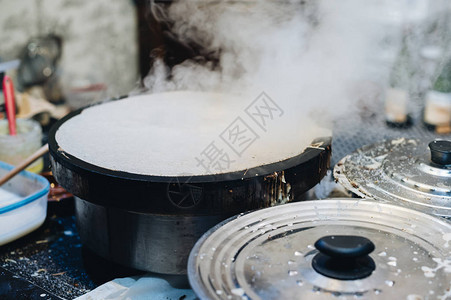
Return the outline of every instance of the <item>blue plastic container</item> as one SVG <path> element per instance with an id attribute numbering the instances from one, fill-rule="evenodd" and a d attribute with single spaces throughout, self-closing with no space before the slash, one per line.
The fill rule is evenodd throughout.
<path id="1" fill-rule="evenodd" d="M 3 245 L 27 234 L 38 228 L 44 221 L 46 217 L 47 207 L 47 199 L 50 188 L 49 182 L 42 176 L 26 171 L 22 171 L 2 186 L 0 188 L 0 245 Z M 0 161 L 0 177 L 2 177 L 9 171 L 15 167 Z"/>

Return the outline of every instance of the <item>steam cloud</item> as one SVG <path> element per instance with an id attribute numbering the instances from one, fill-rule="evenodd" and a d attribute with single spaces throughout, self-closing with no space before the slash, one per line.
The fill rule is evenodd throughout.
<path id="1" fill-rule="evenodd" d="M 240 95 L 250 102 L 264 90 L 285 112 L 284 117 L 276 123 L 266 137 L 275 142 L 282 142 L 288 135 L 301 147 L 307 145 L 314 137 L 325 134 L 319 127 L 331 129 L 333 120 L 344 114 L 358 113 L 358 107 L 363 103 L 370 106 L 383 105 L 383 98 L 381 94 L 386 86 L 391 67 L 401 46 L 401 40 L 408 33 L 412 52 L 419 57 L 420 48 L 429 44 L 443 48 L 448 41 L 442 37 L 444 26 L 450 26 L 446 21 L 450 6 L 446 1 L 365 1 L 353 0 L 331 1 L 270 0 L 250 1 L 175 1 L 165 13 L 154 12 L 162 18 L 173 22 L 172 31 L 182 42 L 199 44 L 206 53 L 215 53 L 219 58 L 218 64 L 187 60 L 169 70 L 162 61 L 157 61 L 143 84 L 150 93 L 178 90 L 210 91 Z"/>

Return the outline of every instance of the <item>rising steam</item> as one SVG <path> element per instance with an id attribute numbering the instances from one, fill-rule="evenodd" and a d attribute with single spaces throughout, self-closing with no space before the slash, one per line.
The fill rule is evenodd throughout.
<path id="1" fill-rule="evenodd" d="M 180 90 L 205 91 L 238 95 L 243 99 L 243 108 L 264 90 L 286 113 L 263 137 L 267 144 L 276 144 L 283 147 L 290 143 L 302 149 L 319 135 L 330 135 L 333 121 L 344 114 L 359 113 L 358 107 L 380 107 L 383 103 L 383 95 L 393 63 L 401 47 L 401 41 L 409 34 L 410 50 L 418 63 L 421 48 L 430 44 L 443 48 L 448 41 L 442 37 L 449 25 L 446 20 L 451 5 L 445 1 L 370 1 L 348 0 L 337 1 L 273 0 L 245 1 L 202 1 L 180 0 L 173 3 L 168 9 L 162 10 L 156 5 L 152 5 L 153 13 L 161 22 L 170 22 L 172 33 L 183 43 L 198 46 L 204 55 L 216 57 L 217 61 L 206 60 L 198 57 L 186 60 L 171 69 L 158 59 L 143 83 L 149 93 Z M 254 147 L 262 147 L 261 142 Z"/>
<path id="2" fill-rule="evenodd" d="M 445 2 L 413 1 L 360 1 L 356 0 L 340 1 L 261 0 L 257 1 L 176 1 L 164 15 L 156 13 L 161 18 L 173 21 L 172 31 L 182 42 L 199 44 L 207 53 L 218 53 L 219 65 L 204 64 L 189 60 L 173 68 L 170 81 L 167 72 L 161 62 L 157 62 L 151 73 L 145 80 L 145 85 L 151 92 L 182 89 L 222 92 L 250 95 L 265 91 L 284 104 L 300 108 L 304 111 L 328 109 L 328 111 L 348 112 L 355 99 L 355 86 L 369 80 L 382 82 L 389 71 L 400 45 L 406 27 L 410 25 L 410 34 L 428 34 L 424 30 L 432 20 L 440 20 L 439 13 L 443 14 L 450 8 Z M 411 45 L 418 48 L 424 45 Z"/>

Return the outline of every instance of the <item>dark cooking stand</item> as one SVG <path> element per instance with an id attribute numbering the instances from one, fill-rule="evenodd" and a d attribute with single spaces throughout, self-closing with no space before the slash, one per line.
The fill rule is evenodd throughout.
<path id="1" fill-rule="evenodd" d="M 73 198 L 59 203 L 49 203 L 48 217 L 43 226 L 34 232 L 12 243 L 0 247 L 0 299 L 56 299 L 60 298 L 71 299 L 81 295 L 103 283 L 115 278 L 139 274 L 139 271 L 124 268 L 106 261 L 90 253 L 81 245 L 80 240 L 75 224 L 73 206 Z M 415 120 L 413 127 L 406 129 L 387 128 L 381 115 L 363 111 L 363 113 L 337 121 L 334 131 L 332 163 L 332 167 L 341 158 L 352 151 L 364 145 L 376 142 L 380 140 L 399 137 L 410 137 L 423 138 L 432 140 L 437 137 L 450 139 L 450 135 L 437 135 L 425 129 L 419 120 Z"/>

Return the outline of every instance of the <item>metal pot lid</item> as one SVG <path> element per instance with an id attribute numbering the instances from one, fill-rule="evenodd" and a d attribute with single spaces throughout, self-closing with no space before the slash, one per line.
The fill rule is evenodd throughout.
<path id="1" fill-rule="evenodd" d="M 366 198 L 371 198 L 384 201 L 393 201 L 398 204 L 440 216 L 451 217 L 451 141 L 429 141 L 401 138 L 394 140 L 386 141 L 364 147 L 343 158 L 334 168 L 334 177 L 346 188 L 359 196 Z"/>
<path id="2" fill-rule="evenodd" d="M 300 202 L 264 209 L 230 219 L 209 230 L 197 243 L 191 252 L 188 264 L 188 273 L 191 286 L 200 299 L 347 299 L 419 299 L 451 297 L 451 224 L 446 220 L 403 207 L 368 200 L 331 199 L 327 200 Z"/>

